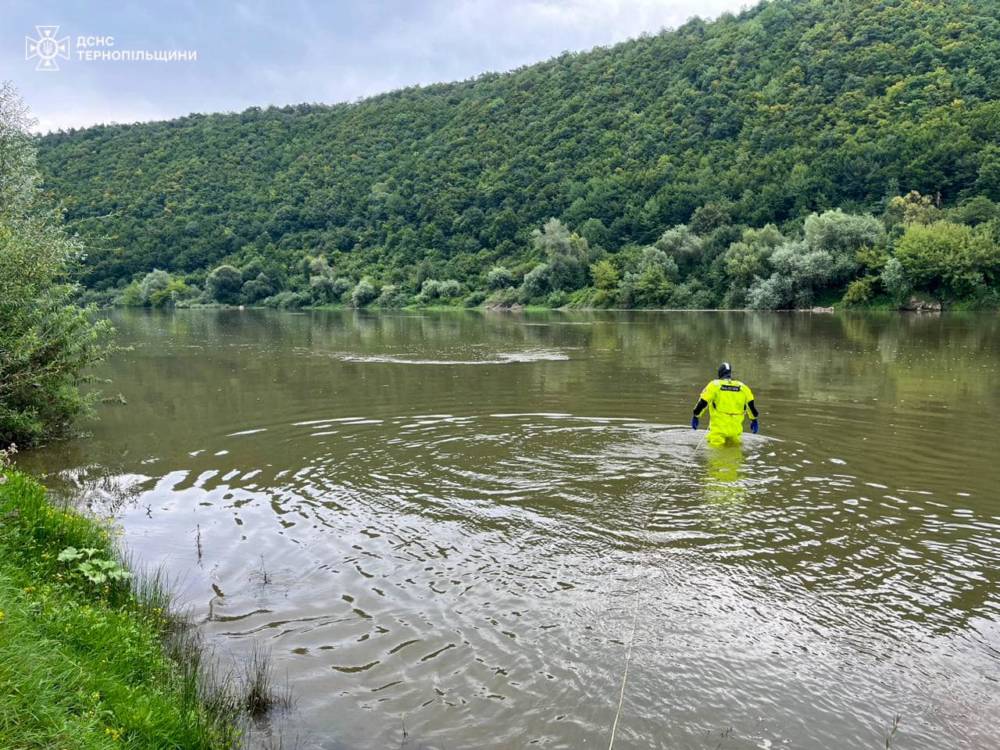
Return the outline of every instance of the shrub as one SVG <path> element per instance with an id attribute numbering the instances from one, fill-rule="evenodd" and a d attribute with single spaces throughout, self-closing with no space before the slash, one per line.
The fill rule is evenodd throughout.
<path id="1" fill-rule="evenodd" d="M 524 277 L 519 292 L 519 296 L 522 301 L 527 302 L 540 298 L 551 289 L 550 272 L 549 264 L 541 263 L 531 269 Z"/>
<path id="2" fill-rule="evenodd" d="M 662 307 L 667 303 L 673 284 L 679 273 L 676 261 L 654 245 L 642 248 L 634 269 L 626 273 L 620 285 L 620 297 L 625 306 L 646 307 Z"/>
<path id="3" fill-rule="evenodd" d="M 591 265 L 590 270 L 591 277 L 595 288 L 600 290 L 609 291 L 613 290 L 617 288 L 620 280 L 618 272 L 609 260 L 604 259 Z"/>
<path id="4" fill-rule="evenodd" d="M 549 294 L 546 300 L 547 307 L 557 308 L 565 306 L 569 301 L 569 294 L 563 290 L 556 290 Z"/>
<path id="5" fill-rule="evenodd" d="M 900 301 L 909 295 L 912 290 L 912 285 L 900 260 L 895 257 L 891 257 L 886 263 L 880 277 L 883 285 L 887 291 L 896 301 Z"/>
<path id="6" fill-rule="evenodd" d="M 276 291 L 274 283 L 271 280 L 265 273 L 261 272 L 254 277 L 244 283 L 241 289 L 241 297 L 244 302 L 248 304 L 253 304 L 262 300 L 270 296 Z M 246 278 L 245 271 L 242 277 Z"/>
<path id="7" fill-rule="evenodd" d="M 154 269 L 143 278 L 139 285 L 140 295 L 145 305 L 156 307 L 164 306 L 170 299 L 170 295 L 168 289 L 171 279 L 170 275 L 166 271 Z"/>
<path id="8" fill-rule="evenodd" d="M 182 280 L 173 277 L 165 271 L 155 269 L 150 272 L 140 281 L 133 282 L 123 289 L 121 293 L 116 299 L 116 304 L 125 306 L 168 307 L 189 299 L 194 296 L 196 290 L 188 285 Z"/>
<path id="9" fill-rule="evenodd" d="M 795 291 L 790 279 L 781 275 L 775 274 L 767 279 L 760 279 L 751 286 L 747 296 L 747 302 L 750 308 L 765 310 L 781 309 L 789 307 L 795 298 Z"/>
<path id="10" fill-rule="evenodd" d="M 71 266 L 80 256 L 80 246 L 64 232 L 59 212 L 46 204 L 37 186 L 33 141 L 27 134 L 28 120 L 23 106 L 11 85 L 0 85 L 0 231 L 0 446 L 15 442 L 26 447 L 67 430 L 75 418 L 87 412 L 93 397 L 82 396 L 78 387 L 89 378 L 83 374 L 106 354 L 112 329 L 108 322 L 94 322 L 91 308 L 81 308 L 72 303 L 77 288 L 64 282 Z"/>
<path id="11" fill-rule="evenodd" d="M 711 291 L 699 280 L 692 278 L 684 283 L 674 287 L 669 296 L 668 303 L 671 307 L 679 309 L 701 309 L 715 307 L 715 298 Z"/>
<path id="12" fill-rule="evenodd" d="M 850 283 L 841 301 L 846 305 L 853 306 L 863 305 L 871 301 L 875 293 L 875 288 L 878 282 L 878 277 L 866 276 L 855 280 Z"/>
<path id="13" fill-rule="evenodd" d="M 336 285 L 332 277 L 325 275 L 313 276 L 309 281 L 309 292 L 312 302 L 316 304 L 327 304 L 339 301 L 340 297 L 343 293 L 343 289 L 338 295 Z"/>
<path id="14" fill-rule="evenodd" d="M 700 259 L 703 251 L 703 241 L 685 225 L 679 225 L 665 231 L 653 245 L 657 249 L 665 253 L 680 267 L 689 268 Z"/>
<path id="15" fill-rule="evenodd" d="M 775 226 L 770 224 L 760 229 L 748 229 L 744 231 L 740 241 L 731 244 L 722 257 L 722 267 L 731 284 L 723 303 L 728 307 L 741 307 L 746 303 L 750 287 L 758 277 L 766 277 L 770 272 L 770 258 L 775 249 L 785 243 L 786 239 Z"/>
<path id="16" fill-rule="evenodd" d="M 593 259 L 587 240 L 575 233 L 571 233 L 559 220 L 553 218 L 546 222 L 542 230 L 535 230 L 532 235 L 532 243 L 535 250 L 546 258 L 546 262 L 540 263 L 525 275 L 521 289 L 521 297 L 524 302 L 536 300 L 555 290 L 573 291 L 586 285 L 588 267 Z"/>
<path id="17" fill-rule="evenodd" d="M 231 265 L 222 265 L 210 272 L 206 279 L 206 291 L 210 299 L 223 304 L 239 304 L 241 300 L 241 294 L 243 283 L 242 273 Z"/>
<path id="18" fill-rule="evenodd" d="M 286 290 L 265 299 L 262 303 L 266 306 L 281 309 L 298 309 L 308 304 L 310 300 L 307 294 Z"/>
<path id="19" fill-rule="evenodd" d="M 487 293 L 482 290 L 475 290 L 466 297 L 464 301 L 464 306 L 470 308 L 479 307 L 487 300 Z"/>
<path id="20" fill-rule="evenodd" d="M 438 300 L 451 300 L 461 296 L 462 291 L 461 286 L 458 281 L 452 279 L 441 281 L 433 279 L 426 279 L 421 286 L 421 290 L 418 296 L 418 300 L 422 303 Z"/>
<path id="21" fill-rule="evenodd" d="M 487 307 L 496 307 L 500 308 L 512 306 L 518 302 L 520 298 L 519 290 L 513 287 L 507 287 L 506 289 L 498 290 L 494 292 L 486 299 L 485 303 Z"/>
<path id="22" fill-rule="evenodd" d="M 405 305 L 407 300 L 405 292 L 398 286 L 393 284 L 388 284 L 383 286 L 379 295 L 375 303 L 378 307 L 385 308 L 399 308 Z"/>
<path id="23" fill-rule="evenodd" d="M 486 276 L 486 285 L 489 290 L 496 290 L 505 288 L 509 286 L 513 286 L 515 279 L 514 275 L 510 270 L 503 266 L 495 266 L 489 270 Z"/>
<path id="24" fill-rule="evenodd" d="M 358 308 L 365 307 L 376 299 L 379 295 L 379 290 L 369 277 L 363 277 L 357 284 L 351 293 L 351 302 L 354 307 Z"/>
<path id="25" fill-rule="evenodd" d="M 973 230 L 969 227 L 940 220 L 928 225 L 914 224 L 909 226 L 896 245 L 895 255 L 914 288 L 939 298 L 955 299 L 971 294 L 985 286 L 995 284 L 1000 276 L 1000 252 L 988 229 Z"/>

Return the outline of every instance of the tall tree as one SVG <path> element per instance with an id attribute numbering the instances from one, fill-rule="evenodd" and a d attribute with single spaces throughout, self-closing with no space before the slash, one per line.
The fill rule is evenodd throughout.
<path id="1" fill-rule="evenodd" d="M 0 445 L 15 443 L 28 446 L 65 431 L 88 407 L 90 399 L 79 391 L 87 370 L 105 354 L 111 329 L 107 322 L 94 322 L 91 310 L 78 307 L 72 300 L 75 288 L 68 280 L 70 266 L 79 259 L 80 245 L 66 234 L 59 214 L 40 194 L 34 147 L 28 132 L 32 121 L 13 84 L 4 81 L 0 85 Z"/>

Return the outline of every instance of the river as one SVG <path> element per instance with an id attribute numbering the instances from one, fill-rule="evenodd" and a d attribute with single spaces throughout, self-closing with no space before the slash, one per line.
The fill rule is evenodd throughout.
<path id="1" fill-rule="evenodd" d="M 705 313 L 295 313 L 184 310 L 113 313 L 124 349 L 101 367 L 104 393 L 125 398 L 100 404 L 89 435 L 20 456 L 20 464 L 99 513 L 113 515 L 139 565 L 166 569 L 208 638 L 233 654 L 262 643 L 295 694 L 294 732 L 302 748 L 605 748 L 621 701 L 615 748 L 882 748 L 898 714 L 894 747 L 916 750 L 1000 747 L 1000 470 L 996 433 L 1000 419 L 1000 324 L 996 315 L 938 316 Z M 723 359 L 755 390 L 763 429 L 737 449 L 710 449 L 689 426 L 692 405 Z"/>

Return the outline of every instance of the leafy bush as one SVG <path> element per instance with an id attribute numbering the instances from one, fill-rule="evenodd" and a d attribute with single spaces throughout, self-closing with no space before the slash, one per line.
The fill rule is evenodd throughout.
<path id="1" fill-rule="evenodd" d="M 376 299 L 379 295 L 380 291 L 374 284 L 370 278 L 366 277 L 360 280 L 354 288 L 351 294 L 351 302 L 354 307 L 358 308 L 365 307 Z"/>
<path id="2" fill-rule="evenodd" d="M 484 290 L 476 290 L 467 295 L 464 301 L 464 307 L 471 308 L 478 307 L 484 304 L 487 299 L 488 295 Z"/>
<path id="3" fill-rule="evenodd" d="M 624 305 L 639 307 L 662 307 L 668 303 L 674 282 L 677 278 L 679 273 L 676 261 L 655 245 L 642 248 L 633 269 L 626 272 L 620 284 L 620 297 Z"/>
<path id="4" fill-rule="evenodd" d="M 131 578 L 132 574 L 123 567 L 117 560 L 111 559 L 102 554 L 102 550 L 95 548 L 86 548 L 80 549 L 70 546 L 61 551 L 56 559 L 60 562 L 77 564 L 71 568 L 73 572 L 92 584 L 100 585 L 110 581 L 124 581 Z"/>
<path id="5" fill-rule="evenodd" d="M 609 291 L 617 289 L 620 281 L 618 271 L 610 261 L 605 258 L 590 266 L 590 272 L 594 287 L 600 290 Z"/>
<path id="6" fill-rule="evenodd" d="M 275 285 L 266 273 L 260 272 L 255 277 L 251 277 L 243 283 L 240 294 L 241 300 L 247 304 L 254 304 L 274 294 L 276 290 Z M 248 278 L 246 269 L 241 274 L 242 278 Z"/>
<path id="7" fill-rule="evenodd" d="M 906 273 L 903 265 L 898 258 L 892 257 L 886 263 L 880 277 L 883 285 L 887 291 L 897 302 L 901 301 L 911 293 L 912 289 L 912 284 Z"/>
<path id="8" fill-rule="evenodd" d="M 223 304 L 240 304 L 243 281 L 242 274 L 234 266 L 226 264 L 216 268 L 206 277 L 206 291 L 210 299 Z"/>
<path id="9" fill-rule="evenodd" d="M 181 279 L 175 278 L 165 271 L 157 269 L 149 273 L 140 281 L 134 282 L 123 289 L 116 301 L 118 305 L 129 306 L 162 307 L 171 307 L 180 302 L 191 299 L 197 291 L 189 286 Z"/>
<path id="10" fill-rule="evenodd" d="M 506 289 L 498 290 L 488 296 L 484 304 L 488 307 L 494 307 L 501 308 L 510 307 L 518 303 L 520 299 L 520 294 L 519 290 L 513 287 L 507 287 Z"/>
<path id="11" fill-rule="evenodd" d="M 911 224 L 896 244 L 895 255 L 914 288 L 940 299 L 955 300 L 972 294 L 983 287 L 995 285 L 1000 278 L 1000 249 L 987 229 L 976 229 L 946 221 L 940 221 L 929 224 Z"/>
<path id="12" fill-rule="evenodd" d="M 461 286 L 458 281 L 452 279 L 440 281 L 435 279 L 426 279 L 422 284 L 418 299 L 419 303 L 426 303 L 438 300 L 446 301 L 454 299 L 461 296 L 462 290 Z"/>
<path id="13" fill-rule="evenodd" d="M 551 270 L 548 264 L 540 263 L 533 267 L 523 278 L 519 293 L 519 297 L 522 301 L 527 302 L 538 299 L 548 292 L 551 287 Z"/>
<path id="14" fill-rule="evenodd" d="M 298 309 L 310 303 L 311 299 L 308 295 L 302 293 L 285 290 L 262 301 L 265 306 L 281 309 Z"/>
<path id="15" fill-rule="evenodd" d="M 64 232 L 59 212 L 46 203 L 38 187 L 33 141 L 27 133 L 30 120 L 16 93 L 10 84 L 0 84 L 0 447 L 15 442 L 26 447 L 67 430 L 76 418 L 87 412 L 93 397 L 84 397 L 79 390 L 89 368 L 104 357 L 113 328 L 106 322 L 94 322 L 91 308 L 81 308 L 72 303 L 77 289 L 65 281 L 72 265 L 78 261 L 82 249 Z"/>
<path id="16" fill-rule="evenodd" d="M 327 275 L 318 275 L 309 279 L 309 293 L 314 304 L 328 304 L 338 302 L 344 290 L 339 290 L 333 278 Z"/>
<path id="17" fill-rule="evenodd" d="M 875 290 L 879 281 L 878 277 L 867 276 L 852 281 L 848 286 L 847 290 L 842 299 L 842 301 L 845 305 L 852 306 L 864 305 L 872 300 L 875 294 Z"/>
<path id="18" fill-rule="evenodd" d="M 405 306 L 407 301 L 407 295 L 399 286 L 392 284 L 388 284 L 383 286 L 379 295 L 375 303 L 379 308 L 399 308 Z"/>
<path id="19" fill-rule="evenodd" d="M 703 240 L 685 225 L 679 225 L 665 231 L 654 244 L 655 248 L 663 252 L 674 261 L 678 268 L 690 269 L 701 257 L 704 248 Z"/>
<path id="20" fill-rule="evenodd" d="M 505 288 L 514 285 L 515 279 L 514 274 L 507 268 L 503 266 L 493 266 L 486 275 L 486 285 L 488 290 L 496 290 Z"/>
<path id="21" fill-rule="evenodd" d="M 559 290 L 570 291 L 581 288 L 586 284 L 589 266 L 593 259 L 587 240 L 577 234 L 572 232 L 558 219 L 552 218 L 547 221 L 541 230 L 534 230 L 532 234 L 532 244 L 535 252 L 545 255 L 546 261 L 538 264 L 525 275 L 521 289 L 521 299 L 526 302 L 538 300 L 551 292 Z"/>
<path id="22" fill-rule="evenodd" d="M 548 307 L 557 308 L 565 306 L 569 301 L 569 294 L 562 290 L 556 290 L 549 294 L 546 303 Z"/>

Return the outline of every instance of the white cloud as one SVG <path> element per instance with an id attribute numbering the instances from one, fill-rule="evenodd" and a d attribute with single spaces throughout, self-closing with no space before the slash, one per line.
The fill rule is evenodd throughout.
<path id="1" fill-rule="evenodd" d="M 24 96 L 38 117 L 40 131 L 105 122 L 135 122 L 176 117 L 192 112 L 233 111 L 255 106 L 347 101 L 410 85 L 460 80 L 482 73 L 508 70 L 549 58 L 566 50 L 584 50 L 679 26 L 695 14 L 710 18 L 748 5 L 747 0 L 379 0 L 359 3 L 328 3 L 317 0 L 285 0 L 280 4 L 257 0 L 239 0 L 222 6 L 182 0 L 170 17 L 160 17 L 166 11 L 138 10 L 119 33 L 121 38 L 200 49 L 199 61 L 191 66 L 136 67 L 74 63 L 54 77 L 25 77 Z M 96 29 L 109 22 L 96 12 L 91 23 Z M 6 50 L 14 62 L 21 50 Z"/>
<path id="2" fill-rule="evenodd" d="M 165 119 L 179 115 L 152 100 L 130 97 L 124 100 L 120 97 L 109 97 L 105 92 L 89 89 L 76 89 L 58 88 L 33 97 L 29 102 L 36 119 L 35 132 L 42 133 L 63 129 L 99 124 L 144 122 Z"/>

